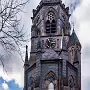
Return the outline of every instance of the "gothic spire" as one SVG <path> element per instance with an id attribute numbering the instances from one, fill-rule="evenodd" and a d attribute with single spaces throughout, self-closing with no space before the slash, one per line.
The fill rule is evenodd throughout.
<path id="1" fill-rule="evenodd" d="M 77 36 L 74 30 L 74 29 L 73 27 L 73 31 L 71 36 L 70 37 L 69 41 L 67 45 L 67 49 L 68 48 L 73 45 L 77 44 L 77 45 L 81 46 L 81 45 Z"/>
<path id="2" fill-rule="evenodd" d="M 27 66 L 29 65 L 28 58 L 28 46 L 26 44 L 26 50 L 25 61 L 24 65 Z"/>

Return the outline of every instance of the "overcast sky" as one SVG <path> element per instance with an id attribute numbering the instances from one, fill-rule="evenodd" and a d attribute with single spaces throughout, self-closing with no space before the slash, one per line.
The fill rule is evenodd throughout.
<path id="1" fill-rule="evenodd" d="M 70 6 L 70 8 L 72 15 L 70 19 L 70 21 L 74 23 L 75 25 L 75 32 L 76 32 L 79 39 L 81 43 L 82 47 L 82 60 L 81 58 L 82 64 L 82 90 L 89 90 L 90 88 L 90 74 L 89 70 L 90 66 L 90 59 L 89 61 L 90 57 L 90 0 L 81 0 L 83 1 L 77 0 L 63 0 L 63 2 L 67 5 L 65 6 Z M 14 88 L 12 88 L 12 86 L 15 87 L 15 90 L 22 90 L 23 86 L 23 63 L 21 59 L 20 61 L 20 57 L 16 56 L 18 55 L 16 53 L 14 56 L 9 59 L 8 58 L 10 58 L 6 56 L 7 58 L 7 60 L 5 61 L 5 65 L 7 69 L 8 73 L 8 75 L 4 72 L 3 71 L 2 66 L 0 66 L 0 90 L 14 90 Z M 23 15 L 23 18 L 22 23 L 24 23 L 25 27 L 26 31 L 27 29 L 30 34 L 30 29 L 32 24 L 31 22 L 32 10 L 34 7 L 35 9 L 38 4 L 39 4 L 40 0 L 31 0 L 29 4 L 27 5 L 25 10 L 26 12 L 27 13 Z M 30 41 L 28 44 L 30 50 Z M 8 60 L 8 63 L 7 61 Z"/>

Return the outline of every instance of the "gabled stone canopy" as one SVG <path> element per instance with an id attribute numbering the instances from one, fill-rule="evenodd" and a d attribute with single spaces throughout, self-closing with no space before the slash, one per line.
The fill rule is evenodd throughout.
<path id="1" fill-rule="evenodd" d="M 42 54 L 42 60 L 50 60 L 57 59 L 61 59 L 61 58 L 51 47 L 49 50 L 48 48 L 44 54 Z"/>

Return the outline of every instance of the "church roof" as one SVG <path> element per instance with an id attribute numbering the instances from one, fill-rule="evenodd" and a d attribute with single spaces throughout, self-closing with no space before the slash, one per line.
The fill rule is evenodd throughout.
<path id="1" fill-rule="evenodd" d="M 42 55 L 42 60 L 48 60 L 57 59 L 61 59 L 59 55 L 51 48 L 49 49 L 45 50 L 47 51 Z"/>
<path id="2" fill-rule="evenodd" d="M 77 36 L 74 30 L 73 29 L 72 35 L 70 37 L 69 41 L 67 45 L 67 49 L 68 48 L 71 46 L 76 44 L 81 46 L 81 45 Z"/>

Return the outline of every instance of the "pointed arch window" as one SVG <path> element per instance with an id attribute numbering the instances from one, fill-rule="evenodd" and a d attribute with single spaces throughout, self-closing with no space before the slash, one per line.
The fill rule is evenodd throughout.
<path id="1" fill-rule="evenodd" d="M 56 22 L 53 18 L 51 25 L 51 33 L 55 33 L 56 31 Z"/>
<path id="2" fill-rule="evenodd" d="M 47 20 L 46 25 L 46 33 L 50 33 L 50 22 L 51 21 Z"/>
<path id="3" fill-rule="evenodd" d="M 55 73 L 51 71 L 46 75 L 46 78 L 45 76 L 47 90 L 56 90 L 57 83 L 57 79 Z"/>
<path id="4" fill-rule="evenodd" d="M 50 11 L 47 16 L 46 19 L 46 32 L 47 34 L 51 34 L 56 32 L 56 18 L 54 13 Z"/>

